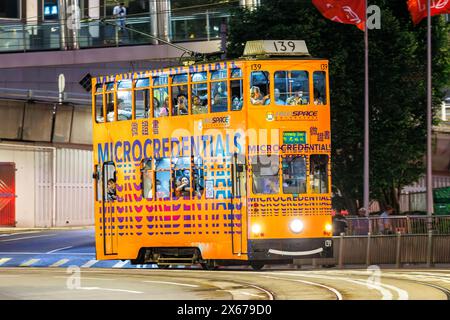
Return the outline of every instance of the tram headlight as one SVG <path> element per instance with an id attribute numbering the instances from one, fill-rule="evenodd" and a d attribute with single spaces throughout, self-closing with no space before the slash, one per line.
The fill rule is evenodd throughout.
<path id="1" fill-rule="evenodd" d="M 332 225 L 328 223 L 328 224 L 325 225 L 325 231 L 327 232 L 331 232 L 332 230 Z"/>
<path id="2" fill-rule="evenodd" d="M 262 229 L 261 226 L 261 225 L 255 223 L 255 224 L 252 225 L 251 230 L 253 234 L 260 234 Z"/>
<path id="3" fill-rule="evenodd" d="M 295 219 L 290 222 L 289 226 L 292 232 L 297 233 L 299 233 L 303 231 L 304 227 L 304 225 L 302 221 L 298 219 Z"/>

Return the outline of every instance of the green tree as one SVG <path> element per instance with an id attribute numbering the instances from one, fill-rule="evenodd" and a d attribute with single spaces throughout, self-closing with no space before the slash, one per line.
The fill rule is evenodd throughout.
<path id="1" fill-rule="evenodd" d="M 375 0 L 370 2 L 382 8 L 381 29 L 369 31 L 370 67 L 370 176 L 371 199 L 380 201 L 382 205 L 390 204 L 398 209 L 398 196 L 402 187 L 418 180 L 424 169 L 426 122 L 426 21 L 414 27 L 404 1 Z M 345 207 L 355 214 L 357 202 L 362 203 L 363 188 L 364 82 L 364 33 L 354 26 L 336 23 L 324 18 L 312 4 L 303 0 L 276 1 L 263 1 L 261 8 L 251 11 L 243 7 L 234 11 L 230 23 L 228 53 L 231 58 L 241 56 L 246 41 L 261 39 L 305 39 L 312 56 L 328 58 L 330 62 L 330 83 L 332 126 L 332 154 L 333 184 L 340 192 Z M 449 28 L 442 17 L 434 17 L 433 22 L 433 100 L 435 109 L 440 108 L 444 88 L 449 85 L 450 60 L 449 45 Z"/>

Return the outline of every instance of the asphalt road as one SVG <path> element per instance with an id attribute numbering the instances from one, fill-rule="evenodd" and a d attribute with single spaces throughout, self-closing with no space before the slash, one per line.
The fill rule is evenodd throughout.
<path id="1" fill-rule="evenodd" d="M 446 270 L 384 270 L 378 275 L 366 270 L 290 271 L 273 270 L 260 272 L 243 271 L 164 270 L 150 269 L 146 270 L 126 269 L 32 268 L 2 268 L 0 274 L 0 299 L 84 299 L 91 300 L 95 299 L 120 300 L 132 299 L 169 300 L 202 300 L 206 299 L 237 300 L 256 300 L 289 299 L 310 300 L 414 300 L 418 299 L 447 300 L 450 296 L 450 272 Z"/>
<path id="2" fill-rule="evenodd" d="M 266 300 L 274 299 L 367 300 L 430 299 L 437 300 L 450 298 L 450 269 L 383 269 L 373 266 L 368 269 L 344 269 L 286 270 L 286 266 L 274 267 L 258 272 L 252 271 L 247 268 L 207 271 L 196 269 L 174 269 L 160 270 L 154 265 L 131 266 L 130 261 L 99 261 L 95 259 L 94 237 L 93 228 L 79 230 L 62 230 L 28 231 L 9 233 L 0 233 L 0 299 L 143 299 L 160 300 L 235 299 Z"/>

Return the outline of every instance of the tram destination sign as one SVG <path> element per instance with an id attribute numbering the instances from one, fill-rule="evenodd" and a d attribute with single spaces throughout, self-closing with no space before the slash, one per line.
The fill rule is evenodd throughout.
<path id="1" fill-rule="evenodd" d="M 296 145 L 301 144 L 306 144 L 306 132 L 302 131 L 289 131 L 287 132 L 283 132 L 283 144 L 292 144 Z"/>

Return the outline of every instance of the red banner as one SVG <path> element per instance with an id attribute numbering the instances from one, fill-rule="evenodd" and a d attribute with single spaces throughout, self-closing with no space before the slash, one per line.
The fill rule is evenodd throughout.
<path id="1" fill-rule="evenodd" d="M 423 18 L 427 17 L 427 0 L 408 0 L 407 4 L 413 20 L 414 24 L 418 24 Z M 450 0 L 430 0 L 431 8 L 431 16 L 442 14 L 450 13 Z"/>
<path id="2" fill-rule="evenodd" d="M 366 17 L 366 13 L 365 2 L 361 0 L 313 0 L 312 2 L 315 6 L 321 13 L 325 17 L 333 21 L 346 24 L 354 24 L 360 29 L 364 31 L 365 27 L 364 24 Z"/>

